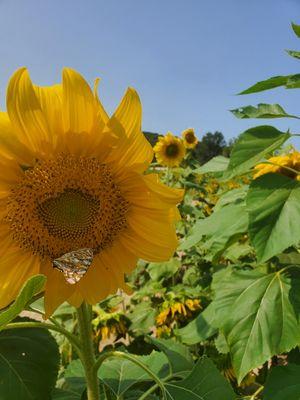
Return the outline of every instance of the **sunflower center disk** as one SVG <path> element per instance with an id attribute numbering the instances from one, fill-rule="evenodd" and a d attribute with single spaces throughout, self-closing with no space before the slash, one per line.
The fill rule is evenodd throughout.
<path id="1" fill-rule="evenodd" d="M 170 157 L 176 157 L 178 155 L 179 151 L 179 149 L 177 145 L 175 144 L 171 144 L 166 147 L 166 155 Z"/>
<path id="2" fill-rule="evenodd" d="M 187 133 L 185 136 L 185 140 L 189 143 L 191 144 L 195 142 L 195 137 L 194 133 L 190 132 L 191 133 Z"/>
<path id="3" fill-rule="evenodd" d="M 126 228 L 126 215 L 129 205 L 114 182 L 109 168 L 92 158 L 61 155 L 57 159 L 38 163 L 35 167 L 26 171 L 18 186 L 13 189 L 9 199 L 7 220 L 10 225 L 14 238 L 21 247 L 31 249 L 34 253 L 54 259 L 64 254 L 78 249 L 89 248 L 93 249 L 94 254 L 111 245 L 118 233 Z"/>

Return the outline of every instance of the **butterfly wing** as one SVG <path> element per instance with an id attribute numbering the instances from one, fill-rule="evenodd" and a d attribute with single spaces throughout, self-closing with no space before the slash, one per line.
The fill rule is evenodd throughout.
<path id="1" fill-rule="evenodd" d="M 85 274 L 92 263 L 93 259 L 93 250 L 89 248 L 84 248 L 78 250 L 67 253 L 58 258 L 53 260 L 53 267 L 57 269 L 62 272 L 68 284 L 75 284 L 80 281 L 80 280 Z"/>

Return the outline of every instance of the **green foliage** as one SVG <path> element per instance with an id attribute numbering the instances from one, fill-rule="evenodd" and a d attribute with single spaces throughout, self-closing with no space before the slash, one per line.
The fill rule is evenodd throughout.
<path id="1" fill-rule="evenodd" d="M 54 339 L 48 332 L 43 329 L 32 328 L 28 329 L 18 329 L 3 331 L 0 334 L 0 398 L 4 400 L 16 400 L 51 399 L 51 393 L 56 381 L 59 365 L 59 356 L 58 347 Z"/>
<path id="2" fill-rule="evenodd" d="M 227 171 L 225 171 L 225 176 L 229 179 L 235 177 L 233 176 L 241 175 L 247 172 L 254 166 L 260 162 L 263 158 L 270 154 L 278 148 L 283 145 L 285 141 L 292 136 L 288 133 L 284 133 L 271 126 L 259 126 L 250 129 L 241 134 L 232 151 L 229 165 Z"/>
<path id="3" fill-rule="evenodd" d="M 234 271 L 221 280 L 215 287 L 215 296 L 214 305 L 217 323 L 224 334 L 231 353 L 238 380 L 240 382 L 250 370 L 259 366 L 274 355 L 290 350 L 300 342 L 300 325 L 298 319 L 300 308 L 300 280 L 295 276 L 291 277 L 284 271 L 269 273 L 264 273 L 257 270 L 251 271 Z"/>
<path id="4" fill-rule="evenodd" d="M 0 331 L 2 326 L 3 327 L 19 315 L 19 313 L 25 309 L 35 295 L 41 292 L 45 284 L 46 278 L 44 275 L 36 275 L 29 279 L 24 285 L 21 289 L 15 301 L 4 311 L 0 313 Z"/>
<path id="5" fill-rule="evenodd" d="M 247 206 L 249 213 L 249 230 L 251 241 L 256 251 L 257 255 L 258 261 L 262 262 L 267 260 L 291 246 L 300 242 L 300 227 L 299 223 L 300 207 L 300 182 L 278 174 L 268 174 L 255 179 L 250 186 L 247 198 Z"/>
<path id="6" fill-rule="evenodd" d="M 182 381 L 166 384 L 167 392 L 167 398 L 170 400 L 196 400 L 200 399 L 215 400 L 234 400 L 236 397 L 231 387 L 221 375 L 211 361 L 207 359 L 200 359 L 195 366 L 191 373 Z"/>
<path id="7" fill-rule="evenodd" d="M 286 366 L 279 366 L 272 369 L 266 383 L 266 386 L 264 392 L 264 400 L 295 400 L 300 398 L 300 365 L 290 364 Z"/>
<path id="8" fill-rule="evenodd" d="M 251 106 L 247 106 L 232 110 L 230 111 L 238 118 L 244 119 L 253 118 L 282 118 L 286 117 L 300 119 L 297 116 L 286 113 L 284 109 L 278 104 L 268 104 L 262 103 L 257 105 L 257 107 Z"/>

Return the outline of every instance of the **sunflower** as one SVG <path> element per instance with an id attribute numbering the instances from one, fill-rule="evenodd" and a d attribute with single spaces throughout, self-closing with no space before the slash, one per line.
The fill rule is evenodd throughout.
<path id="1" fill-rule="evenodd" d="M 169 132 L 164 136 L 160 137 L 154 147 L 155 156 L 159 164 L 164 165 L 170 167 L 178 166 L 184 158 L 185 154 L 185 148 L 181 139 L 176 137 Z"/>
<path id="2" fill-rule="evenodd" d="M 136 264 L 138 258 L 156 262 L 169 259 L 178 245 L 174 224 L 178 217 L 176 205 L 182 198 L 182 191 L 169 188 L 160 183 L 157 174 L 144 174 L 153 157 L 153 151 L 141 131 L 141 103 L 135 90 L 129 87 L 114 114 L 109 118 L 100 102 L 97 92 L 98 81 L 96 81 L 94 93 L 81 75 L 70 69 L 64 69 L 62 83 L 49 87 L 33 86 L 26 68 L 21 68 L 11 77 L 7 91 L 7 112 L 0 112 L 0 226 L 0 293 L 0 307 L 4 307 L 15 299 L 18 292 L 26 280 L 36 274 L 41 273 L 47 276 L 45 291 L 45 312 L 48 317 L 65 300 L 77 307 L 85 300 L 92 305 L 124 285 L 124 273 L 129 272 Z"/>
<path id="3" fill-rule="evenodd" d="M 196 136 L 193 128 L 188 128 L 182 132 L 183 141 L 184 145 L 186 148 L 191 149 L 195 148 L 198 143 L 198 140 Z"/>
<path id="4" fill-rule="evenodd" d="M 300 171 L 300 152 L 294 150 L 294 151 L 285 155 L 275 156 L 268 159 L 266 163 L 260 163 L 254 167 L 255 174 L 253 176 L 253 180 L 265 174 L 270 173 L 278 173 L 284 175 L 293 179 L 300 180 L 300 175 L 293 171 Z"/>

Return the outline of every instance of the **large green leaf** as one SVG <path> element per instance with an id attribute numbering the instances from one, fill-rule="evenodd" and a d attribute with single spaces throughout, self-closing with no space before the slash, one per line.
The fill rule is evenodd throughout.
<path id="1" fill-rule="evenodd" d="M 166 355 L 170 366 L 170 372 L 179 376 L 183 376 L 186 372 L 192 370 L 194 363 L 190 351 L 188 347 L 171 339 L 156 339 L 149 336 L 149 341 L 153 344 Z"/>
<path id="2" fill-rule="evenodd" d="M 59 354 L 58 347 L 55 340 L 46 330 L 37 328 L 18 329 L 8 330 L 0 332 L 0 400 L 36 400 L 41 399 L 46 400 L 50 400 L 52 390 L 55 384 L 59 366 Z"/>
<path id="3" fill-rule="evenodd" d="M 28 304 L 32 298 L 42 290 L 44 286 L 46 279 L 45 275 L 37 275 L 30 278 L 23 286 L 18 295 L 16 299 L 12 305 L 0 314 L 0 330 L 6 325 L 20 314 Z"/>
<path id="4" fill-rule="evenodd" d="M 215 313 L 212 304 L 211 304 L 202 312 L 191 322 L 183 328 L 177 330 L 176 335 L 182 342 L 188 345 L 192 345 L 203 341 L 207 339 L 213 335 L 217 333 L 218 330 L 215 323 Z"/>
<path id="5" fill-rule="evenodd" d="M 185 241 L 180 245 L 179 249 L 187 249 L 199 243 L 203 236 L 206 236 L 207 240 L 203 246 L 205 249 L 209 249 L 209 253 L 213 259 L 218 258 L 222 253 L 232 242 L 232 240 L 242 233 L 246 232 L 248 225 L 248 216 L 246 210 L 245 204 L 243 202 L 235 204 L 233 203 L 225 206 L 220 209 L 207 218 L 198 220 L 191 230 L 191 235 L 187 237 Z"/>
<path id="6" fill-rule="evenodd" d="M 214 208 L 214 212 L 218 211 L 220 209 L 228 204 L 243 200 L 245 197 L 247 193 L 248 189 L 248 185 L 244 185 L 240 187 L 230 190 L 223 194 L 221 196 L 217 202 Z"/>
<path id="7" fill-rule="evenodd" d="M 290 364 L 286 366 L 279 366 L 272 369 L 267 379 L 264 391 L 264 400 L 300 400 L 300 365 Z"/>
<path id="8" fill-rule="evenodd" d="M 291 245 L 296 244 L 300 241 L 300 226 L 299 222 L 300 216 L 300 182 L 279 174 L 266 174 L 256 179 L 251 183 L 246 200 L 247 206 L 249 213 L 249 230 L 251 241 L 257 253 L 258 261 L 264 261 L 281 252 Z"/>
<path id="9" fill-rule="evenodd" d="M 259 126 L 250 129 L 241 134 L 236 143 L 232 151 L 229 165 L 227 170 L 224 174 L 224 177 L 229 178 L 243 174 L 251 169 L 255 165 L 261 161 L 266 155 L 271 153 L 282 145 L 285 141 L 292 136 L 288 133 L 284 133 L 271 126 Z"/>
<path id="10" fill-rule="evenodd" d="M 258 270 L 249 271 L 237 271 L 223 275 L 223 279 L 218 281 L 214 287 L 216 297 L 213 302 L 216 314 L 216 320 L 224 334 L 232 356 L 234 367 L 239 383 L 251 369 L 258 367 L 273 356 L 290 350 L 300 342 L 300 325 L 298 320 L 300 309 L 300 279 L 295 277 L 291 278 L 287 274 L 278 272 L 267 274 L 263 273 Z"/>
<path id="11" fill-rule="evenodd" d="M 150 263 L 147 267 L 147 272 L 149 273 L 150 277 L 153 281 L 159 281 L 163 279 L 167 279 L 173 276 L 178 270 L 181 264 L 179 260 L 175 258 L 172 258 L 172 259 L 166 262 L 158 263 Z"/>
<path id="12" fill-rule="evenodd" d="M 199 359 L 193 370 L 191 372 L 184 380 L 175 382 L 166 383 L 165 385 L 168 400 L 233 400 L 237 398 L 230 385 L 209 359 L 203 358 L 205 359 Z"/>
<path id="13" fill-rule="evenodd" d="M 228 166 L 229 162 L 229 158 L 220 155 L 213 158 L 206 163 L 200 167 L 193 170 L 192 169 L 192 173 L 198 173 L 202 174 L 207 173 L 225 171 Z"/>
<path id="14" fill-rule="evenodd" d="M 241 119 L 256 118 L 281 118 L 286 117 L 300 119 L 297 116 L 286 113 L 284 109 L 278 104 L 270 104 L 260 103 L 256 107 L 249 105 L 250 106 L 241 107 L 237 109 L 230 110 L 236 117 Z"/>
<path id="15" fill-rule="evenodd" d="M 136 383 L 148 381 L 153 379 L 143 369 L 129 360 L 117 358 L 112 358 L 105 361 L 99 369 L 98 374 L 99 379 L 113 391 L 116 396 L 120 396 Z M 163 377 L 168 373 L 167 362 L 167 358 L 163 353 L 157 352 L 153 352 L 148 356 L 135 356 L 137 360 L 144 364 L 153 372 L 158 376 Z"/>

